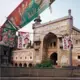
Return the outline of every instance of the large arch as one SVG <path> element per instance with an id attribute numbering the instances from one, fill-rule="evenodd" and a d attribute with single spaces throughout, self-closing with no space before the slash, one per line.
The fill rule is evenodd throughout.
<path id="1" fill-rule="evenodd" d="M 50 54 L 51 54 L 53 52 L 55 52 L 54 49 L 55 47 L 57 51 L 57 37 L 54 33 L 50 32 L 46 35 L 45 36 L 43 40 L 43 57 L 42 55 L 43 60 L 50 57 L 48 57 L 49 55 Z M 52 51 L 51 53 L 49 53 L 49 52 L 50 48 Z"/>

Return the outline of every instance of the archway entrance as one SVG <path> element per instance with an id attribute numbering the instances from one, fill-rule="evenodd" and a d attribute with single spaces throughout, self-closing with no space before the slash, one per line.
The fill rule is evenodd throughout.
<path id="1" fill-rule="evenodd" d="M 49 54 L 53 53 L 51 52 L 56 52 L 57 50 L 57 36 L 53 33 L 49 32 L 44 38 L 43 43 L 43 57 L 42 57 L 44 61 L 46 58 L 49 58 Z"/>
<path id="2" fill-rule="evenodd" d="M 57 59 L 57 53 L 55 52 L 51 54 L 50 58 L 52 62 L 53 65 L 57 65 L 57 61 L 56 63 Z"/>

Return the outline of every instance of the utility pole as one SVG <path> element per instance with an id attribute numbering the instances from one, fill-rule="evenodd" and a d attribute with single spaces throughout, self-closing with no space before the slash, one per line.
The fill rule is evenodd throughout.
<path id="1" fill-rule="evenodd" d="M 69 8 L 68 12 L 69 16 L 69 39 L 70 43 L 69 54 L 69 62 L 70 64 L 68 65 L 72 66 L 72 46 L 71 35 L 73 24 L 73 19 L 71 15 L 71 10 Z"/>

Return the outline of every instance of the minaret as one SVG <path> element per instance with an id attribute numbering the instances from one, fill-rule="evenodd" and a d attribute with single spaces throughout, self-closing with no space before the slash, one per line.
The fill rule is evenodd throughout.
<path id="1" fill-rule="evenodd" d="M 71 34 L 73 25 L 73 18 L 71 14 L 71 9 L 68 10 L 69 22 L 69 34 Z"/>
<path id="2" fill-rule="evenodd" d="M 39 16 L 33 21 L 36 23 L 40 23 L 42 20 L 41 21 L 40 16 Z"/>
<path id="3" fill-rule="evenodd" d="M 68 14 L 71 18 L 71 9 L 68 10 Z"/>
<path id="4" fill-rule="evenodd" d="M 40 16 L 38 16 L 34 21 L 35 23 L 33 25 L 33 29 L 37 27 L 37 25 L 40 25 L 40 23 L 42 20 L 41 21 Z"/>

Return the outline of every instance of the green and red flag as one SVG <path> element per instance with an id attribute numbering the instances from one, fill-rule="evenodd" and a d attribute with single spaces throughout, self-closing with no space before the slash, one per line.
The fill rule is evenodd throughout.
<path id="1" fill-rule="evenodd" d="M 12 22 L 15 26 L 18 30 L 19 29 L 23 27 L 35 18 L 48 7 L 55 1 L 53 0 L 23 0 L 19 6 L 8 16 L 8 18 L 11 22 L 12 20 Z"/>

